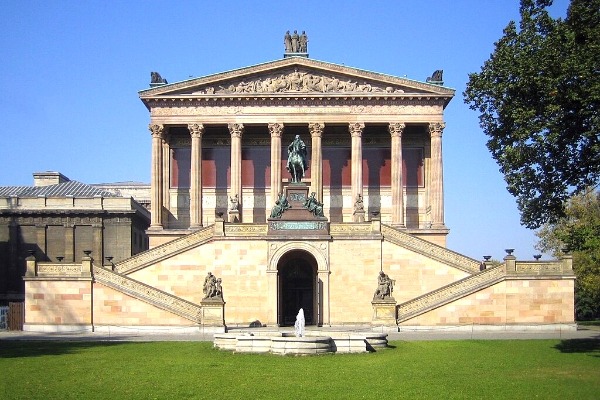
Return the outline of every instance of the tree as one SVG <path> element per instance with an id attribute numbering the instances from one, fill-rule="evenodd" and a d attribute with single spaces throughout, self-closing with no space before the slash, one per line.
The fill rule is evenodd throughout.
<path id="1" fill-rule="evenodd" d="M 574 194 L 580 193 L 590 186 L 597 186 L 600 181 L 600 0 L 572 0 L 565 20 L 551 18 L 546 10 L 552 0 L 521 0 L 519 30 L 512 20 L 504 30 L 504 36 L 496 43 L 494 51 L 478 73 L 471 73 L 464 96 L 471 109 L 479 111 L 480 126 L 489 138 L 487 145 L 505 178 L 508 191 L 516 197 L 522 223 L 529 228 L 539 228 L 542 224 L 556 222 L 565 215 L 565 202 Z"/>
<path id="2" fill-rule="evenodd" d="M 577 278 L 576 283 L 576 310 L 578 319 L 585 319 L 600 318 L 600 193 L 590 189 L 588 192 L 572 197 L 567 203 L 564 216 L 556 223 L 544 225 L 536 234 L 540 240 L 535 247 L 544 252 L 551 252 L 555 257 L 568 248 L 573 254 L 573 267 Z"/>

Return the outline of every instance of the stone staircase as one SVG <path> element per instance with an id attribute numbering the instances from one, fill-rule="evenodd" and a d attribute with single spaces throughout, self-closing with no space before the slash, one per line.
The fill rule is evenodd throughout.
<path id="1" fill-rule="evenodd" d="M 115 264 L 115 272 L 126 275 L 144 268 L 165 259 L 211 240 L 214 235 L 214 228 L 210 226 L 166 243 L 133 256 Z"/>
<path id="2" fill-rule="evenodd" d="M 114 272 L 106 268 L 93 266 L 93 274 L 95 281 L 120 292 L 164 310 L 172 313 L 196 323 L 201 324 L 201 306 L 175 296 L 166 292 L 162 291 L 126 276 Z"/>
<path id="3" fill-rule="evenodd" d="M 439 307 L 452 302 L 458 299 L 483 289 L 501 281 L 506 278 L 506 273 L 505 264 L 500 266 L 488 269 L 471 276 L 462 279 L 420 296 L 397 306 L 397 324 Z"/>
<path id="4" fill-rule="evenodd" d="M 411 250 L 415 252 L 436 260 L 450 266 L 471 274 L 478 273 L 480 262 L 474 259 L 470 258 L 441 246 L 432 243 L 394 228 L 390 226 L 381 224 L 381 232 L 385 240 Z"/>

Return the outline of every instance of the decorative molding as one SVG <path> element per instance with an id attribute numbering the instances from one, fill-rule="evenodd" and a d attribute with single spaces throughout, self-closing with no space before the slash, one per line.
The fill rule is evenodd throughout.
<path id="1" fill-rule="evenodd" d="M 118 274 L 104 268 L 94 266 L 93 271 L 95 281 L 123 293 L 157 307 L 175 314 L 199 324 L 201 324 L 202 307 L 198 305 L 130 278 L 126 276 Z"/>
<path id="2" fill-rule="evenodd" d="M 414 251 L 425 256 L 436 260 L 450 266 L 471 274 L 479 272 L 479 266 L 480 262 L 422 239 L 409 234 L 405 233 L 390 226 L 382 224 L 382 232 L 384 239 L 390 242 Z"/>
<path id="3" fill-rule="evenodd" d="M 225 224 L 225 236 L 232 236 L 255 237 L 261 237 L 266 236 L 267 232 L 268 224 Z"/>
<path id="4" fill-rule="evenodd" d="M 297 113 L 307 113 L 329 115 L 335 114 L 358 115 L 396 115 L 400 114 L 415 115 L 441 115 L 443 111 L 443 102 L 432 100 L 428 98 L 416 98 L 412 100 L 403 99 L 399 104 L 389 104 L 389 99 L 385 102 L 374 99 L 324 98 L 291 98 L 279 99 L 269 98 L 267 103 L 264 99 L 246 99 L 243 106 L 228 106 L 229 101 L 239 103 L 234 99 L 219 102 L 206 105 L 206 101 L 195 101 L 175 104 L 168 102 L 153 104 L 151 116 L 155 117 L 172 116 L 226 116 L 255 115 L 285 115 Z M 365 99 L 374 104 L 365 105 Z"/>
<path id="5" fill-rule="evenodd" d="M 369 235 L 373 235 L 371 223 L 344 223 L 340 224 L 336 223 L 332 223 L 330 226 L 330 234 L 335 237 L 336 236 L 350 236 L 359 235 L 364 236 Z"/>
<path id="6" fill-rule="evenodd" d="M 507 276 L 503 265 L 498 267 L 491 268 L 477 274 L 452 283 L 443 287 L 401 304 L 397 308 L 397 324 L 449 303 L 470 294 L 492 285 L 502 280 Z"/>
<path id="7" fill-rule="evenodd" d="M 49 264 L 37 263 L 37 272 L 38 276 L 81 276 L 82 267 L 81 264 L 66 263 L 62 264 Z"/>
<path id="8" fill-rule="evenodd" d="M 541 262 L 537 263 L 533 262 L 516 262 L 516 274 L 525 275 L 535 275 L 558 274 L 563 274 L 563 269 L 562 262 Z"/>
<path id="9" fill-rule="evenodd" d="M 144 268 L 179 253 L 199 245 L 207 242 L 213 238 L 214 228 L 210 226 L 197 231 L 138 254 L 118 263 L 115 264 L 115 271 L 124 274 L 129 274 Z"/>

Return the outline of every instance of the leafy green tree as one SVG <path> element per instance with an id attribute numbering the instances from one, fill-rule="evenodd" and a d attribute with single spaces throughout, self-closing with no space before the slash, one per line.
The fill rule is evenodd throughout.
<path id="1" fill-rule="evenodd" d="M 600 193 L 592 190 L 585 193 L 572 197 L 567 203 L 564 216 L 556 223 L 544 225 L 536 234 L 540 240 L 535 247 L 540 250 L 557 256 L 566 249 L 572 250 L 574 271 L 577 277 L 576 284 L 576 309 L 578 319 L 587 319 L 600 318 Z"/>
<path id="2" fill-rule="evenodd" d="M 508 191 L 516 197 L 523 224 L 530 228 L 538 228 L 543 224 L 556 222 L 565 215 L 564 201 L 589 187 L 599 185 L 600 176 L 600 0 L 572 0 L 565 19 L 553 19 L 546 11 L 552 0 L 521 0 L 519 28 L 512 20 L 505 29 L 503 37 L 496 43 L 494 51 L 478 73 L 471 73 L 464 95 L 466 104 L 480 113 L 480 125 L 488 138 L 487 146 L 504 175 Z"/>

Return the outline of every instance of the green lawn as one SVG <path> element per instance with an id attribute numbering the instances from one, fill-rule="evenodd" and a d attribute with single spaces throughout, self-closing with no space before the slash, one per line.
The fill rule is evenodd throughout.
<path id="1" fill-rule="evenodd" d="M 543 340 L 391 342 L 392 347 L 372 354 L 308 356 L 304 357 L 240 354 L 214 350 L 210 342 L 153 342 L 149 343 L 0 341 L 0 399 L 195 399 L 316 399 L 329 398 L 352 399 L 513 399 L 600 399 L 600 340 Z"/>

